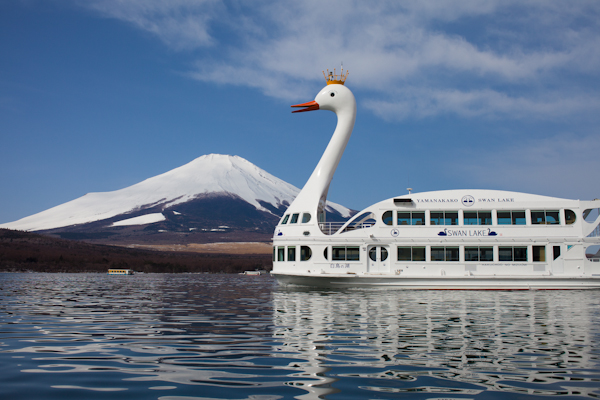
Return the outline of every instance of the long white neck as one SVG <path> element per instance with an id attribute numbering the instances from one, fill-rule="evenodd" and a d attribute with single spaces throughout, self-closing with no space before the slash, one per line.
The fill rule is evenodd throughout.
<path id="1" fill-rule="evenodd" d="M 310 212 L 313 219 L 310 221 L 316 223 L 324 221 L 326 200 L 330 184 L 352 133 L 356 116 L 356 105 L 353 94 L 346 88 L 342 86 L 339 90 L 344 92 L 346 99 L 341 105 L 331 106 L 323 105 L 320 109 L 330 110 L 335 112 L 337 116 L 337 124 L 334 132 L 319 162 L 304 187 L 288 209 L 287 214 L 295 213 Z M 321 93 L 317 96 L 318 100 Z"/>

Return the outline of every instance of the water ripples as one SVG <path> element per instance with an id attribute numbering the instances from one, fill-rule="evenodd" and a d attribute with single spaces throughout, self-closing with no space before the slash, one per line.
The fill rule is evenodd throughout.
<path id="1" fill-rule="evenodd" d="M 600 397 L 600 324 L 598 291 L 495 291 L 316 290 L 280 287 L 268 276 L 152 274 L 129 276 L 84 274 L 0 274 L 0 397 L 25 399 L 104 398 L 183 400 L 202 399 L 308 399 L 395 398 L 400 395 L 412 398 L 482 398 L 551 396 L 590 398 Z"/>

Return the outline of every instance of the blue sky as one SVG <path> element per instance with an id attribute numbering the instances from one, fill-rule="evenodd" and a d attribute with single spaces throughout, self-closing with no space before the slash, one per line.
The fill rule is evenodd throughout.
<path id="1" fill-rule="evenodd" d="M 302 187 L 326 146 L 335 125 L 335 115 L 326 111 L 292 114 L 289 105 L 311 100 L 324 85 L 322 70 L 338 68 L 341 62 L 350 73 L 346 84 L 357 97 L 358 114 L 354 132 L 329 191 L 329 200 L 357 209 L 406 192 L 408 186 L 417 191 L 468 188 L 513 190 L 560 197 L 587 199 L 600 197 L 597 177 L 600 170 L 600 1 L 324 1 L 58 0 L 5 0 L 0 3 L 0 223 L 16 220 L 92 192 L 116 190 L 167 171 L 208 153 L 236 154 L 295 186 Z"/>

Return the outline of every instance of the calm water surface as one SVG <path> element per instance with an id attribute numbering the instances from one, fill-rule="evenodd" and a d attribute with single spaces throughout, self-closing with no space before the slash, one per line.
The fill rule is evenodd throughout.
<path id="1" fill-rule="evenodd" d="M 389 398 L 444 399 L 581 398 L 600 398 L 600 291 L 441 291 L 351 290 L 330 291 L 279 287 L 269 276 L 148 274 L 131 276 L 114 276 L 90 274 L 0 274 L 0 399 L 150 399 L 175 400 L 210 399 L 385 399 Z"/>

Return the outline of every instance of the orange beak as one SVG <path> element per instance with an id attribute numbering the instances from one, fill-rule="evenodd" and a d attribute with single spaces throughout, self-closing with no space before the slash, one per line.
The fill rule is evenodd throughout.
<path id="1" fill-rule="evenodd" d="M 310 101 L 310 102 L 294 105 L 290 106 L 293 107 L 305 107 L 305 108 L 298 110 L 292 111 L 292 113 L 295 113 L 309 111 L 318 110 L 319 108 L 319 104 L 315 101 Z"/>

